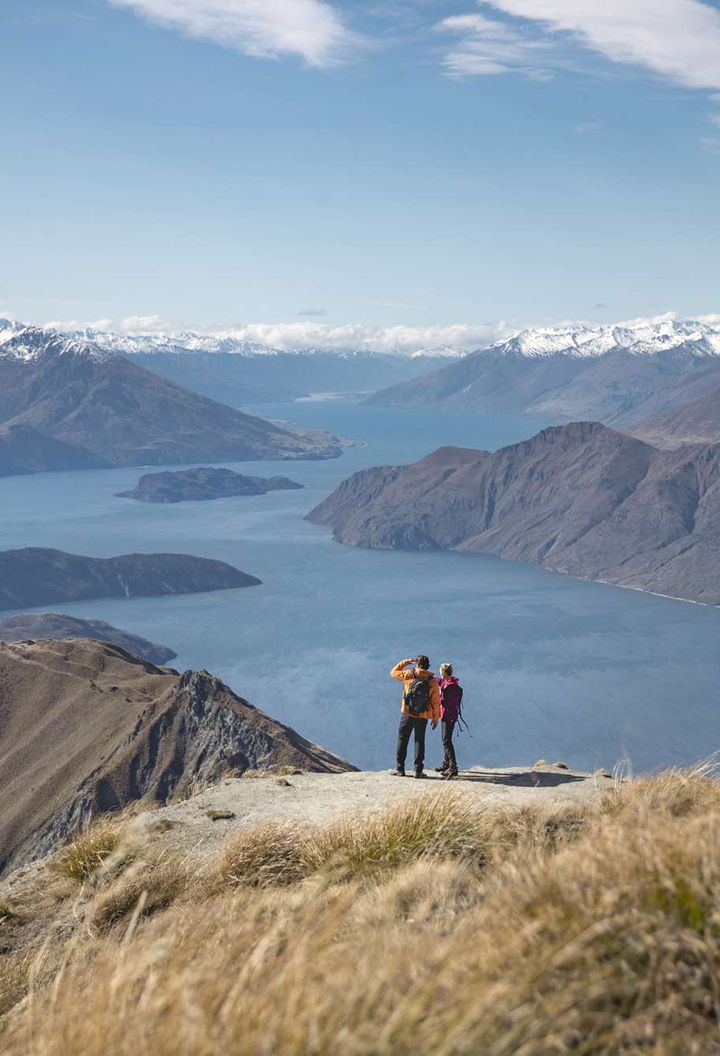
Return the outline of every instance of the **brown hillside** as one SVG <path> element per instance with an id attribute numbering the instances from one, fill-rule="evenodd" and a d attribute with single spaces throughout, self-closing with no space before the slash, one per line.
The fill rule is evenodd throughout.
<path id="1" fill-rule="evenodd" d="M 337 772 L 352 769 L 345 761 L 314 745 L 250 705 L 208 672 L 176 673 L 160 669 L 109 643 L 77 639 L 0 645 L 0 792 L 4 806 L 0 823 L 0 869 L 48 850 L 94 815 L 118 809 L 137 799 L 161 804 L 183 796 L 193 782 L 215 781 L 226 772 L 288 764 L 308 770 Z"/>

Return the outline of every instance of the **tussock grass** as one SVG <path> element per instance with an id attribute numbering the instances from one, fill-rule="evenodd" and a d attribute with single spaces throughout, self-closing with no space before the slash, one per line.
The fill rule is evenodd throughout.
<path id="1" fill-rule="evenodd" d="M 25 954 L 7 953 L 0 956 L 0 1018 L 14 1007 L 27 993 L 29 982 L 29 959 Z M 2 1023 L 0 1019 L 0 1038 L 2 1035 Z"/>
<path id="2" fill-rule="evenodd" d="M 0 925 L 6 921 L 16 919 L 18 915 L 15 909 L 6 901 L 0 899 Z"/>
<path id="3" fill-rule="evenodd" d="M 3 1043 L 7 1056 L 213 1056 L 221 1051 L 240 1056 L 406 1056 L 422 1051 L 437 1056 L 683 1056 L 720 1053 L 720 783 L 707 773 L 678 771 L 619 786 L 594 804 L 564 810 L 548 807 L 474 814 L 460 796 L 442 802 L 429 796 L 362 821 L 352 818 L 316 831 L 265 825 L 238 835 L 203 878 L 189 880 L 183 894 L 144 922 L 130 908 L 137 885 L 122 903 L 133 924 L 78 941 L 57 983 L 8 1017 Z M 101 899 L 124 880 L 122 876 L 93 896 L 96 913 Z M 130 887 L 135 863 L 123 874 Z"/>
<path id="4" fill-rule="evenodd" d="M 147 917 L 168 906 L 187 889 L 192 875 L 186 863 L 175 855 L 162 855 L 153 860 L 144 857 L 132 863 L 128 869 L 115 878 L 96 895 L 88 918 L 93 926 L 100 929 L 105 929 L 134 914 Z"/>
<path id="5" fill-rule="evenodd" d="M 77 836 L 57 853 L 51 863 L 52 870 L 62 876 L 81 882 L 89 880 L 119 848 L 121 835 L 121 826 L 117 820 L 107 820 L 103 819 L 91 825 Z"/>
<path id="6" fill-rule="evenodd" d="M 519 810 L 478 812 L 470 800 L 462 796 L 425 795 L 389 808 L 373 816 L 344 819 L 324 827 L 303 829 L 289 824 L 270 823 L 242 830 L 230 842 L 225 852 L 206 874 L 207 891 L 217 891 L 227 886 L 273 887 L 293 884 L 314 876 L 337 882 L 377 879 L 413 862 L 427 859 L 463 861 L 479 872 L 521 845 L 526 853 L 556 847 L 561 842 L 575 837 L 587 820 L 587 813 L 575 808 L 551 809 L 528 807 Z"/>
<path id="7" fill-rule="evenodd" d="M 289 885 L 302 880 L 308 873 L 305 836 L 296 826 L 278 823 L 269 823 L 242 830 L 232 840 L 224 853 L 206 874 L 207 891 L 216 891 L 228 886 L 264 887 Z"/>

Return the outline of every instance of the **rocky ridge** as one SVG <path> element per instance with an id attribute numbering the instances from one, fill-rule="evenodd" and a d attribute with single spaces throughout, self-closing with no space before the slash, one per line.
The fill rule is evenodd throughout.
<path id="1" fill-rule="evenodd" d="M 331 527 L 337 540 L 354 545 L 406 550 L 453 549 L 536 563 L 552 571 L 711 604 L 720 604 L 720 445 L 686 445 L 676 450 L 662 450 L 596 423 L 574 423 L 544 430 L 530 440 L 491 452 L 444 447 L 414 465 L 367 470 L 350 477 L 307 517 L 313 522 Z"/>
<path id="2" fill-rule="evenodd" d="M 176 673 L 154 666 L 114 645 L 88 640 L 0 644 L 0 722 L 4 734 L 0 748 L 0 790 L 5 806 L 0 819 L 0 871 L 46 853 L 92 818 L 138 801 L 159 805 L 184 798 L 193 786 L 214 783 L 227 774 L 280 766 L 336 773 L 352 769 L 351 765 L 262 713 L 206 671 Z"/>

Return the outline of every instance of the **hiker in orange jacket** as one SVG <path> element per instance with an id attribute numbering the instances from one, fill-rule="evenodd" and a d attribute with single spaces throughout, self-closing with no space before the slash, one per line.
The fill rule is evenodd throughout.
<path id="1" fill-rule="evenodd" d="M 404 683 L 401 707 L 401 717 L 398 734 L 396 761 L 396 769 L 390 772 L 396 776 L 405 776 L 405 763 L 410 737 L 414 733 L 415 745 L 415 754 L 414 758 L 415 778 L 425 778 L 424 767 L 426 725 L 430 720 L 433 730 L 437 727 L 440 717 L 440 695 L 438 682 L 430 667 L 429 658 L 423 654 L 415 658 L 402 660 L 391 669 L 390 676 Z"/>

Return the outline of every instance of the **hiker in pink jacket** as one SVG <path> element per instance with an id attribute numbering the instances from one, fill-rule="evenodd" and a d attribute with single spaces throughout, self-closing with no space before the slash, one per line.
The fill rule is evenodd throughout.
<path id="1" fill-rule="evenodd" d="M 453 672 L 453 664 L 445 663 L 440 665 L 437 681 L 439 686 L 440 694 L 441 728 L 444 756 L 443 764 L 435 769 L 448 780 L 457 777 L 458 769 L 453 740 L 454 730 L 461 717 L 463 690 Z"/>

